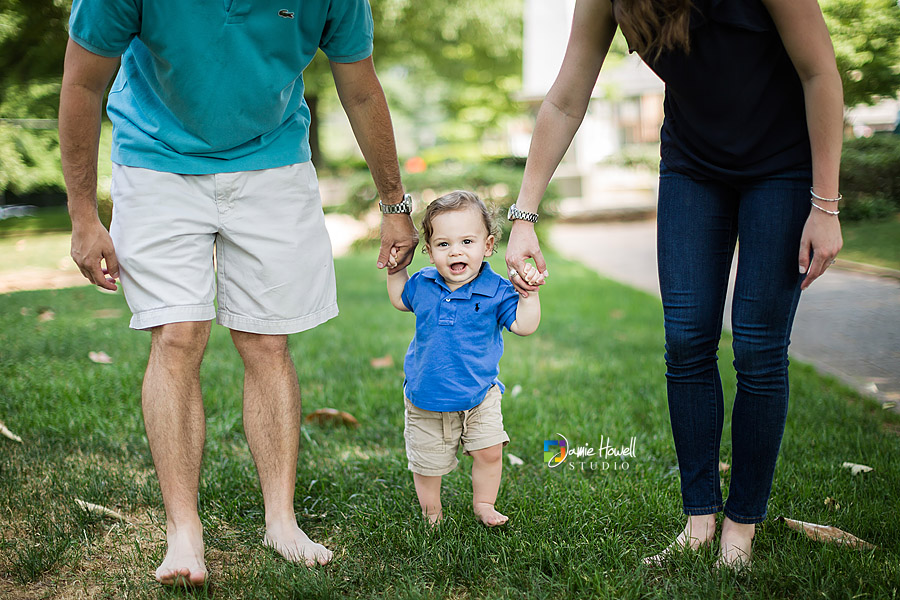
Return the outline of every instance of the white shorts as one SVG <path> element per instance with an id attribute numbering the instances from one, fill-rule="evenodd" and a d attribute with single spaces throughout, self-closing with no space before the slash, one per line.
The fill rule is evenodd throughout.
<path id="1" fill-rule="evenodd" d="M 182 175 L 114 164 L 111 191 L 114 207 L 110 231 L 120 268 L 120 280 L 133 315 L 130 326 L 135 329 L 146 329 L 174 322 L 216 320 L 219 324 L 238 331 L 263 334 L 289 334 L 313 328 L 338 314 L 331 243 L 325 225 L 315 170 L 310 161 L 273 169 L 204 175 Z"/>

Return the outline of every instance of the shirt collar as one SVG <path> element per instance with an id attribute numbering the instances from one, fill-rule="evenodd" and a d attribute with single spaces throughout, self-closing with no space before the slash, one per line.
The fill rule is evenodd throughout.
<path id="1" fill-rule="evenodd" d="M 457 297 L 462 297 L 469 299 L 474 294 L 489 297 L 494 296 L 501 280 L 500 276 L 493 271 L 487 261 L 483 261 L 479 275 L 472 281 L 452 292 Z M 435 267 L 423 272 L 423 277 L 433 280 L 437 284 L 449 292 L 449 288 Z"/>

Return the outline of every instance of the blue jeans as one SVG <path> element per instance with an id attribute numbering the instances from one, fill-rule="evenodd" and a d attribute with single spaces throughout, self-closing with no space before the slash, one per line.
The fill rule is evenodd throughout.
<path id="1" fill-rule="evenodd" d="M 658 213 L 658 268 L 665 320 L 668 406 L 680 472 L 684 514 L 692 515 L 712 514 L 723 510 L 718 467 L 724 408 L 722 385 L 717 366 L 717 351 L 721 333 L 728 280 L 736 241 L 740 240 L 732 316 L 734 364 L 737 374 L 737 391 L 732 413 L 732 455 L 731 480 L 725 514 L 735 522 L 748 524 L 764 521 L 788 407 L 788 348 L 791 327 L 800 296 L 798 262 L 800 237 L 809 212 L 810 171 L 792 171 L 742 183 L 699 180 L 674 172 L 661 164 Z"/>

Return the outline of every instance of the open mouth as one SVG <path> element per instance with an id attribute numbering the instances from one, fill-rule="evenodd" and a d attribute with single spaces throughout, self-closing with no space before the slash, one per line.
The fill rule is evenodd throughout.
<path id="1" fill-rule="evenodd" d="M 457 274 L 464 272 L 467 267 L 466 263 L 462 262 L 458 262 L 450 264 L 450 269 L 452 273 Z"/>

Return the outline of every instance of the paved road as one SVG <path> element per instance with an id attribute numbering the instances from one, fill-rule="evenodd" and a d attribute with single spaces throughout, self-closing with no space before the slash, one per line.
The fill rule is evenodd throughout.
<path id="1" fill-rule="evenodd" d="M 862 392 L 875 396 L 880 400 L 897 402 L 900 409 L 900 280 L 832 268 L 802 294 L 793 330 L 790 351 L 792 357 L 814 365 L 819 370 L 836 376 Z M 550 238 L 552 245 L 564 255 L 580 261 L 606 276 L 658 296 L 659 289 L 656 271 L 655 237 L 656 231 L 655 220 L 615 223 L 559 224 L 553 227 Z M 725 313 L 726 327 L 730 329 L 731 296 L 734 268 Z"/>

